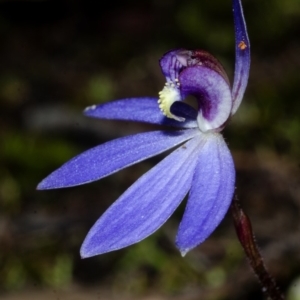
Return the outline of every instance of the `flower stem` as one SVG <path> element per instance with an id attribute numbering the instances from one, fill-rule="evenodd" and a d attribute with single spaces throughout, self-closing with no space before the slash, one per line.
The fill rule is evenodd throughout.
<path id="1" fill-rule="evenodd" d="M 272 276 L 269 273 L 266 268 L 262 257 L 255 239 L 252 229 L 251 222 L 249 218 L 244 212 L 236 195 L 235 195 L 232 202 L 231 206 L 231 210 L 237 235 L 247 257 L 250 265 L 252 269 L 257 277 L 262 287 L 262 291 L 269 299 L 274 300 L 283 300 L 285 299 Z"/>

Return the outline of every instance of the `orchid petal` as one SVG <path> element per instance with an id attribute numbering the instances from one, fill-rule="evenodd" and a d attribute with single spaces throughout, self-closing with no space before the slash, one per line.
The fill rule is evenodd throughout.
<path id="1" fill-rule="evenodd" d="M 156 131 L 129 136 L 108 142 L 88 150 L 72 159 L 51 174 L 38 185 L 37 189 L 49 189 L 76 186 L 97 180 L 116 172 L 124 168 L 163 152 L 195 136 L 199 132 L 195 129 L 178 131 Z"/>
<path id="2" fill-rule="evenodd" d="M 230 88 L 225 78 L 215 71 L 206 67 L 199 66 L 188 67 L 180 73 L 180 80 L 181 92 L 185 95 L 192 95 L 196 97 L 199 105 L 198 124 L 201 131 L 205 132 L 212 129 L 220 128 L 227 120 L 230 114 L 232 106 L 232 100 Z"/>
<path id="3" fill-rule="evenodd" d="M 81 256 L 85 258 L 115 250 L 125 247 L 138 242 L 151 234 L 164 224 L 181 202 L 191 186 L 192 179 L 197 161 L 198 151 L 202 141 L 199 135 L 184 145 L 177 149 L 139 179 L 111 206 L 95 224 L 91 229 L 81 247 Z"/>
<path id="4" fill-rule="evenodd" d="M 232 92 L 233 98 L 233 106 L 231 114 L 233 115 L 237 110 L 241 102 L 248 82 L 250 67 L 250 44 L 249 40 L 245 21 L 242 7 L 241 0 L 233 0 L 233 7 L 235 30 L 235 66 L 234 79 Z"/>
<path id="5" fill-rule="evenodd" d="M 235 180 L 235 172 L 233 160 L 229 150 L 223 138 L 220 134 L 214 134 L 210 133 L 207 137 L 206 144 L 202 147 L 196 168 L 189 197 L 184 215 L 180 225 L 176 241 L 177 246 L 183 255 L 204 241 L 215 229 L 224 217 L 227 211 L 233 197 Z"/>
<path id="6" fill-rule="evenodd" d="M 106 119 L 133 121 L 148 123 L 152 124 L 165 125 L 174 127 L 185 128 L 193 128 L 197 127 L 197 121 L 188 118 L 185 122 L 179 122 L 175 120 L 167 118 L 163 114 L 160 110 L 157 102 L 159 98 L 145 97 L 143 98 L 132 98 L 119 100 L 108 102 L 104 104 L 98 105 L 94 105 L 86 108 L 84 112 L 85 115 L 91 117 Z"/>

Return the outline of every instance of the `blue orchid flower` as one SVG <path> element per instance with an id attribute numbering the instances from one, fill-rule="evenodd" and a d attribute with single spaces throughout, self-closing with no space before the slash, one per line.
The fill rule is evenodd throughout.
<path id="1" fill-rule="evenodd" d="M 50 189 L 76 186 L 94 181 L 114 173 L 122 169 L 173 148 L 178 147 L 159 163 L 135 182 L 98 220 L 90 230 L 82 245 L 80 253 L 83 258 L 89 257 L 115 250 L 137 243 L 150 235 L 164 224 L 189 192 L 189 197 L 176 239 L 176 245 L 183 255 L 204 241 L 215 229 L 224 217 L 232 200 L 235 186 L 235 169 L 231 154 L 220 132 L 240 105 L 248 80 L 250 64 L 250 46 L 240 0 L 233 0 L 233 8 L 235 28 L 235 45 L 236 59 L 233 86 L 231 90 L 228 78 L 221 64 L 210 53 L 200 50 L 193 50 L 178 49 L 167 52 L 160 60 L 161 69 L 166 78 L 166 83 L 158 98 L 151 97 L 123 99 L 89 107 L 85 111 L 85 115 L 96 118 L 142 122 L 170 126 L 173 130 L 162 130 L 138 134 L 111 141 L 91 149 L 72 159 L 47 177 L 38 185 L 38 189 Z M 188 95 L 194 96 L 198 103 L 198 111 L 182 102 Z"/>

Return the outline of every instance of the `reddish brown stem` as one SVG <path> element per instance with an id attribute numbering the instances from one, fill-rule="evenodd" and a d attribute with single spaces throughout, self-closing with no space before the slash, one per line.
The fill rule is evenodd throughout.
<path id="1" fill-rule="evenodd" d="M 251 222 L 249 218 L 242 209 L 237 196 L 235 196 L 232 202 L 231 207 L 235 227 L 237 235 L 242 246 L 248 259 L 250 265 L 252 269 L 256 275 L 262 287 L 262 290 L 267 297 L 272 300 L 284 300 L 284 296 L 283 296 L 274 280 L 267 270 L 263 261 L 263 259 L 257 245 L 252 229 Z"/>

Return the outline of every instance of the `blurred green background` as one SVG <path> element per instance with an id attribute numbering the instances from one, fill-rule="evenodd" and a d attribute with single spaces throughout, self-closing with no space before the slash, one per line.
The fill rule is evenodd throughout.
<path id="1" fill-rule="evenodd" d="M 86 106 L 115 99 L 136 96 L 156 96 L 165 83 L 157 61 L 167 50 L 178 47 L 204 49 L 215 55 L 222 63 L 232 80 L 234 67 L 234 34 L 230 0 L 195 1 L 153 0 L 102 1 L 82 0 L 45 0 L 25 1 L 0 1 L 0 285 L 0 296 L 4 299 L 201 299 L 262 299 L 261 289 L 249 267 L 235 235 L 230 212 L 214 234 L 203 244 L 182 259 L 174 244 L 174 238 L 185 205 L 156 233 L 141 243 L 119 251 L 84 260 L 79 258 L 79 248 L 89 228 L 113 201 L 142 174 L 164 156 L 156 157 L 95 183 L 69 189 L 38 192 L 34 189 L 38 182 L 71 157 L 93 146 L 114 138 L 132 133 L 151 130 L 153 126 L 90 119 L 84 118 L 81 113 Z M 300 299 L 300 147 L 300 0 L 243 0 L 244 8 L 252 49 L 252 62 L 249 84 L 243 103 L 224 133 L 235 160 L 237 168 L 237 192 L 252 220 L 257 239 L 269 268 L 290 300 Z"/>

